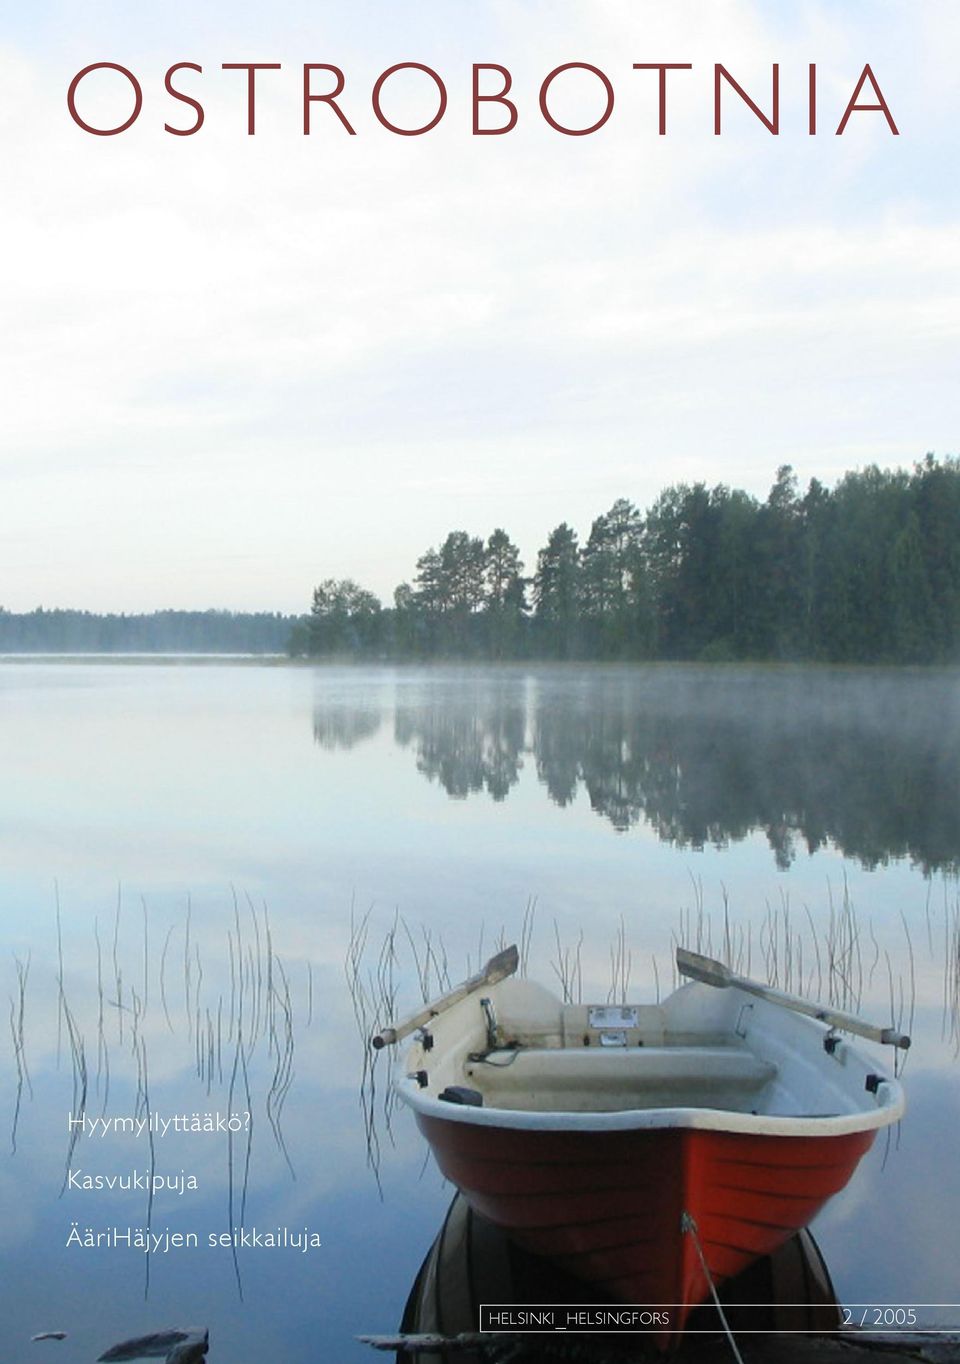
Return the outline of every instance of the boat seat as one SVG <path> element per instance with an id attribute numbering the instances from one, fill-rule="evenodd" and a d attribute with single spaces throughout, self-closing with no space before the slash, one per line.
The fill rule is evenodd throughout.
<path id="1" fill-rule="evenodd" d="M 728 1046 L 534 1049 L 491 1053 L 485 1062 L 471 1062 L 465 1068 L 470 1080 L 495 1106 L 601 1108 L 692 1106 L 737 1107 L 777 1076 L 777 1066 L 759 1059 L 748 1050 Z"/>

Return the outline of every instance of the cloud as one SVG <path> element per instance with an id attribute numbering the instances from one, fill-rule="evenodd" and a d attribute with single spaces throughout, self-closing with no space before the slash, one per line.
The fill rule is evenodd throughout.
<path id="1" fill-rule="evenodd" d="M 742 483 L 760 492 L 783 457 L 824 478 L 869 458 L 908 460 L 952 438 L 947 379 L 956 344 L 955 191 L 922 175 L 946 135 L 940 110 L 957 99 L 937 45 L 957 24 L 939 5 L 917 18 L 860 7 L 763 6 L 744 0 L 694 7 L 571 2 L 559 6 L 486 4 L 454 26 L 443 6 L 394 13 L 362 39 L 353 9 L 332 6 L 320 28 L 295 4 L 264 17 L 213 11 L 192 31 L 181 10 L 103 11 L 83 31 L 74 19 L 6 51 L 0 294 L 13 325 L 0 338 L 6 397 L 0 420 L 0 533 L 7 542 L 6 606 L 73 601 L 106 609 L 164 603 L 298 606 L 316 573 L 349 573 L 385 593 L 412 568 L 411 553 L 442 537 L 468 497 L 479 521 L 507 524 L 531 560 L 549 527 L 563 517 L 584 523 L 621 493 L 643 502 L 676 476 Z M 132 65 L 144 83 L 144 114 L 127 135 L 92 139 L 70 123 L 62 98 L 70 74 L 104 54 Z M 374 122 L 368 92 L 377 73 L 403 59 L 435 63 L 450 87 L 450 110 L 438 130 L 423 138 L 393 138 Z M 552 64 L 579 59 L 600 65 L 616 84 L 616 113 L 596 137 L 563 138 L 546 128 L 536 112 L 536 88 Z M 763 103 L 772 60 L 782 62 L 784 134 L 775 140 L 735 101 L 724 137 L 712 136 L 712 61 L 724 60 Z M 505 61 L 514 72 L 520 124 L 506 139 L 468 136 L 470 61 Z M 298 62 L 340 60 L 357 137 L 348 137 L 329 113 L 302 137 Z M 893 140 L 879 116 L 863 114 L 842 140 L 828 130 L 869 58 L 906 128 Z M 165 65 L 193 58 L 205 68 L 189 88 L 203 100 L 207 122 L 197 138 L 170 138 L 162 121 L 190 114 L 162 96 Z M 282 60 L 283 71 L 262 73 L 257 137 L 246 137 L 242 73 L 219 71 L 222 60 Z M 656 78 L 630 70 L 632 60 L 692 60 L 671 88 L 669 137 L 656 137 Z M 806 62 L 820 64 L 823 137 L 806 135 Z M 596 81 L 556 93 L 571 118 L 596 102 Z M 424 91 L 395 92 L 410 115 Z"/>

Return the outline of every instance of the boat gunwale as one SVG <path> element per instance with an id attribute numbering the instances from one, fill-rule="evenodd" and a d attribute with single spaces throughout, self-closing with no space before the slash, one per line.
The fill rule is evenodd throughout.
<path id="1" fill-rule="evenodd" d="M 592 1110 L 502 1108 L 494 1104 L 458 1104 L 424 1093 L 405 1056 L 399 1059 L 393 1081 L 396 1093 L 419 1116 L 476 1127 L 523 1131 L 567 1131 L 591 1133 L 662 1130 L 702 1130 L 761 1136 L 826 1138 L 882 1129 L 898 1121 L 906 1109 L 905 1093 L 896 1075 L 887 1074 L 867 1050 L 843 1038 L 843 1065 L 862 1068 L 865 1079 L 874 1078 L 874 1089 L 864 1088 L 856 1108 L 830 1114 L 753 1112 L 705 1105 L 682 1105 Z M 754 1000 L 735 986 L 721 992 L 731 1003 L 739 1000 L 780 1020 L 785 1028 L 814 1042 L 818 1057 L 824 1041 L 834 1030 L 818 1020 L 785 1011 L 777 1004 Z M 664 1000 L 694 999 L 698 992 L 719 993 L 711 986 L 688 981 Z M 468 1000 L 461 1000 L 436 1023 L 446 1029 Z M 537 1055 L 539 1046 L 523 1047 L 526 1055 Z M 635 1048 L 616 1049 L 621 1056 Z M 544 995 L 549 994 L 542 986 L 533 986 Z M 638 1047 L 637 1053 L 648 1054 L 648 1048 Z M 756 1050 L 748 1046 L 745 1050 L 758 1057 Z M 495 984 L 489 994 L 499 993 Z M 680 1043 L 677 1052 L 687 1049 Z"/>
<path id="2" fill-rule="evenodd" d="M 903 1090 L 896 1079 L 884 1079 L 880 1087 L 877 1107 L 844 1114 L 819 1116 L 752 1114 L 725 1109 L 702 1107 L 631 1109 L 602 1112 L 585 1112 L 558 1110 L 535 1111 L 460 1105 L 422 1094 L 415 1079 L 405 1075 L 396 1081 L 396 1093 L 419 1116 L 472 1126 L 534 1131 L 574 1131 L 598 1133 L 619 1131 L 669 1129 L 706 1130 L 759 1135 L 825 1138 L 879 1129 L 898 1121 L 905 1108 Z"/>

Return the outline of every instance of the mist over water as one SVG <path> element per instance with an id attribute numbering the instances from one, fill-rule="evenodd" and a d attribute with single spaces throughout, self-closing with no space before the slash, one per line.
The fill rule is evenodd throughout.
<path id="1" fill-rule="evenodd" d="M 7 1360 L 36 1360 L 35 1331 L 68 1329 L 71 1358 L 93 1358 L 115 1340 L 165 1326 L 209 1325 L 215 1360 L 366 1358 L 354 1335 L 392 1329 L 449 1197 L 404 1113 L 380 1136 L 383 1201 L 368 1164 L 359 1085 L 364 1059 L 343 966 L 357 922 L 368 915 L 367 973 L 399 912 L 420 950 L 427 939 L 456 980 L 491 952 L 499 935 L 519 939 L 533 904 L 530 974 L 556 987 L 557 944 L 578 953 L 585 997 L 606 1001 L 614 974 L 637 1001 L 670 988 L 673 939 L 684 929 L 719 949 L 725 925 L 762 975 L 775 945 L 782 984 L 828 987 L 828 967 L 811 940 L 841 939 L 865 1014 L 913 1016 L 914 1045 L 904 1071 L 909 1113 L 887 1149 L 882 1141 L 815 1229 L 846 1300 L 949 1302 L 957 1257 L 960 1197 L 951 1134 L 957 1118 L 957 871 L 960 866 L 960 678 L 956 672 L 722 667 L 433 669 L 192 667 L 21 664 L 0 668 L 0 724 L 5 780 L 0 791 L 0 983 L 11 1014 L 0 1044 L 0 1298 Z M 151 1224 L 204 1236 L 244 1225 L 319 1233 L 321 1249 L 239 1249 L 240 1297 L 233 1251 L 224 1247 L 156 1256 L 145 1302 L 143 1258 L 122 1250 L 67 1247 L 69 1227 L 140 1226 L 148 1213 L 141 1189 L 62 1190 L 66 1161 L 96 1177 L 147 1169 L 173 1180 L 195 1174 L 197 1192 L 158 1187 Z M 152 1158 L 141 1138 L 82 1135 L 70 1157 L 66 1121 L 85 1083 L 89 1115 L 250 1112 L 242 1134 L 158 1134 Z M 397 967 L 397 1007 L 419 998 L 409 951 Z"/>
<path id="2" fill-rule="evenodd" d="M 592 809 L 622 832 L 642 823 L 677 848 L 723 847 L 762 830 L 779 868 L 786 869 L 798 854 L 830 845 L 867 867 L 906 857 L 926 872 L 958 870 L 960 852 L 960 675 L 950 672 L 674 666 L 546 670 L 534 674 L 440 671 L 411 686 L 401 675 L 392 687 L 393 733 L 397 744 L 414 752 L 417 770 L 455 799 L 484 793 L 494 800 L 507 800 L 530 761 L 548 797 L 561 808 L 586 795 Z M 376 733 L 390 716 L 366 703 L 331 708 L 324 688 L 314 706 L 314 735 L 320 746 L 349 748 Z"/>

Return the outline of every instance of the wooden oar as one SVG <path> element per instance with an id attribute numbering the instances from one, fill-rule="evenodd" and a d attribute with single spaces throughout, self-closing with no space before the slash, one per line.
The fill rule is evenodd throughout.
<path id="1" fill-rule="evenodd" d="M 884 1028 L 870 1023 L 854 1015 L 799 997 L 735 974 L 725 964 L 678 946 L 676 954 L 677 967 L 681 974 L 698 981 L 720 988 L 735 987 L 778 1005 L 825 1022 L 832 1027 L 860 1035 L 874 1041 L 905 1049 L 909 1048 L 912 1039 L 892 1028 Z"/>
<path id="2" fill-rule="evenodd" d="M 516 972 L 519 960 L 517 946 L 511 945 L 490 959 L 480 972 L 393 1026 L 386 1028 L 372 1037 L 372 1045 L 378 1049 L 395 1043 L 478 989 L 492 985 Z"/>

